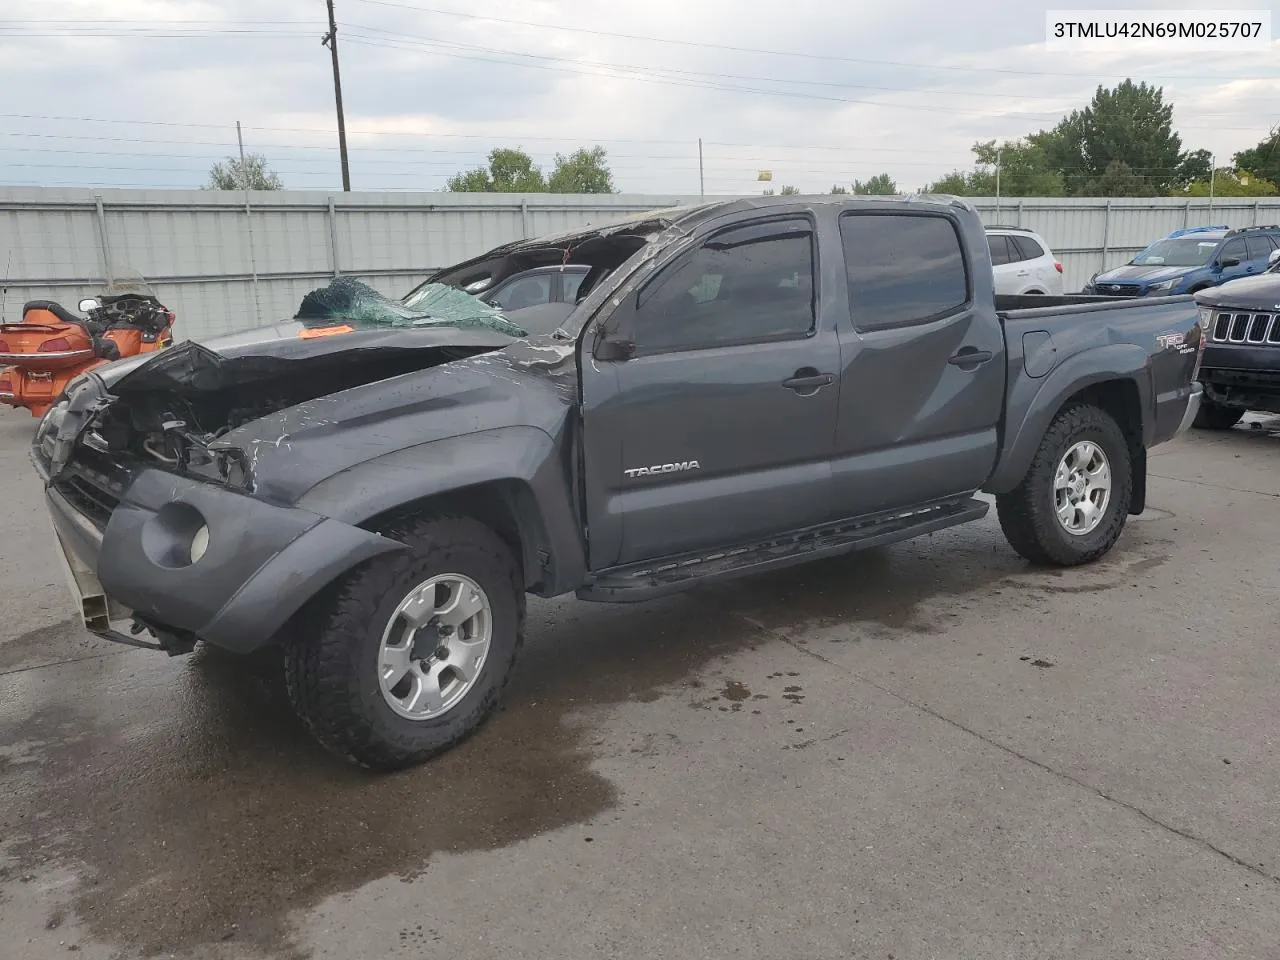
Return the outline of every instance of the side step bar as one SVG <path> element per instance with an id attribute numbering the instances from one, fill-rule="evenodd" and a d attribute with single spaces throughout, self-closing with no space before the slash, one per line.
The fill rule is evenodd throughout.
<path id="1" fill-rule="evenodd" d="M 990 503 L 971 498 L 853 522 L 823 526 L 755 544 L 708 554 L 691 554 L 662 561 L 625 565 L 602 571 L 576 593 L 579 599 L 603 602 L 639 602 L 683 591 L 699 584 L 772 571 L 814 560 L 905 540 L 982 518 L 989 512 Z"/>

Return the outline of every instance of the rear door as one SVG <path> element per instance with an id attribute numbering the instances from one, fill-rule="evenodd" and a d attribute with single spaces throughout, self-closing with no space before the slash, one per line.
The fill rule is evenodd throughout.
<path id="1" fill-rule="evenodd" d="M 817 246 L 813 219 L 795 214 L 739 221 L 715 231 L 663 267 L 621 303 L 606 325 L 635 344 L 627 359 L 602 360 L 603 350 L 585 355 L 582 362 L 586 487 L 592 568 L 745 543 L 826 520 L 830 503 L 830 458 L 838 408 L 839 341 L 830 323 L 820 323 L 816 306 Z"/>
<path id="2" fill-rule="evenodd" d="M 1042 245 L 1032 237 L 1026 235 L 1014 236 L 1011 241 L 1019 251 L 1020 264 L 1027 272 L 1026 282 L 1033 283 L 1036 290 L 1046 293 L 1053 293 L 1056 285 L 1057 274 L 1053 262 Z"/>
<path id="3" fill-rule="evenodd" d="M 840 413 L 832 462 L 833 497 L 838 516 L 852 518 L 979 490 L 995 464 L 1005 385 L 1005 336 L 994 310 L 991 274 L 984 263 L 972 263 L 961 222 L 951 213 L 843 212 L 839 225 L 847 278 L 847 309 L 838 326 L 842 356 Z M 980 243 L 978 231 L 970 232 L 968 243 Z"/>
<path id="4" fill-rule="evenodd" d="M 1247 274 L 1257 274 L 1265 271 L 1268 264 L 1268 258 L 1274 248 L 1270 240 L 1265 235 L 1251 235 L 1245 239 L 1248 258 L 1245 265 Z"/>

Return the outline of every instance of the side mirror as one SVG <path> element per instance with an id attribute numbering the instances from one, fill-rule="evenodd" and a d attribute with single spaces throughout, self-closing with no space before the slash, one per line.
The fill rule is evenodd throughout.
<path id="1" fill-rule="evenodd" d="M 95 298 L 87 298 L 79 301 L 78 308 L 80 312 L 87 313 L 99 309 L 101 305 L 100 301 Z"/>
<path id="2" fill-rule="evenodd" d="M 1272 251 L 1268 259 L 1268 266 L 1274 266 L 1280 262 L 1280 249 Z"/>
<path id="3" fill-rule="evenodd" d="M 1228 268 L 1238 266 L 1241 262 L 1240 258 L 1231 257 L 1222 259 L 1218 264 L 1222 268 Z"/>

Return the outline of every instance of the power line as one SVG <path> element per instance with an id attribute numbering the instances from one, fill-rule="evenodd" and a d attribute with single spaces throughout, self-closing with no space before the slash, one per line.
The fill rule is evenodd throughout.
<path id="1" fill-rule="evenodd" d="M 978 67 L 903 62 L 738 46 L 599 30 L 562 24 L 549 24 L 411 4 L 394 0 L 353 0 L 355 2 L 471 20 L 476 20 L 597 36 L 699 48 L 837 62 L 903 67 L 914 69 L 928 69 L 1035 76 L 1071 77 L 1083 79 L 1111 79 L 1115 74 L 1091 74 L 1017 70 L 1008 68 Z M 1262 77 L 1176 75 L 1178 76 L 1151 76 L 1152 79 L 1213 80 L 1270 79 Z"/>
<path id="2" fill-rule="evenodd" d="M 493 48 L 386 30 L 358 24 L 344 24 L 347 28 L 387 35 L 385 39 L 417 41 L 427 45 L 437 45 L 486 53 L 613 69 L 621 69 L 687 76 L 702 77 L 849 89 L 866 89 L 897 93 L 911 93 L 935 95 L 984 97 L 1004 99 L 1027 100 L 1062 99 L 1070 105 L 1076 102 L 1067 98 L 1036 97 L 1019 94 L 888 86 L 834 81 L 811 80 L 681 69 L 611 62 L 607 63 Z M 369 40 L 384 39 L 376 37 L 365 37 Z"/>
<path id="3" fill-rule="evenodd" d="M 763 89 L 678 79 L 650 75 L 630 76 L 614 72 L 606 72 L 610 69 L 606 64 L 604 73 L 540 64 L 522 63 L 482 56 L 433 50 L 434 55 L 558 72 L 710 90 L 877 107 L 888 109 L 947 114 L 952 116 L 964 114 L 995 120 L 1029 120 L 1052 121 L 1059 120 L 1065 111 L 1053 113 L 1021 113 L 1013 112 L 994 114 L 982 111 L 964 110 L 952 107 L 932 107 L 894 102 L 865 100 L 791 91 Z M 368 46 L 415 51 L 424 44 L 413 41 L 372 40 L 364 37 L 350 37 L 349 42 Z M 1225 127 L 1215 124 L 1207 129 L 1220 130 L 1253 131 L 1254 127 Z M 1181 125 L 1181 129 L 1206 129 L 1187 125 Z"/>
<path id="4" fill-rule="evenodd" d="M 992 115 L 981 111 L 968 111 L 955 108 L 937 107 L 830 96 L 820 94 L 723 84 L 658 76 L 651 74 L 628 76 L 617 72 L 607 65 L 576 61 L 585 66 L 601 66 L 605 72 L 586 70 L 532 63 L 521 63 L 473 54 L 454 53 L 441 50 L 429 50 L 436 55 L 476 61 L 497 63 L 524 68 L 599 77 L 604 77 L 690 88 L 829 102 L 950 115 L 963 114 L 986 117 Z M 423 46 L 422 42 L 381 40 L 349 36 L 349 42 L 368 46 L 415 51 Z M 1048 121 L 1058 119 L 1062 113 L 1007 113 L 997 115 L 997 119 L 1011 119 Z"/>

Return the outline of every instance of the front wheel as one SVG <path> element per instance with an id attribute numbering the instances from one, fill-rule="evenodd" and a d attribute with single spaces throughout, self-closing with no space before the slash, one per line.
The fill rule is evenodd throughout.
<path id="1" fill-rule="evenodd" d="M 286 650 L 285 682 L 296 711 L 324 747 L 352 762 L 375 769 L 392 770 L 420 763 L 460 743 L 483 724 L 495 710 L 522 641 L 525 605 L 516 559 L 510 547 L 487 526 L 466 517 L 437 517 L 415 521 L 386 535 L 409 545 L 411 550 L 374 559 L 336 585 L 329 596 L 301 617 Z"/>
<path id="2" fill-rule="evenodd" d="M 1233 428 L 1243 417 L 1246 410 L 1216 404 L 1202 398 L 1201 404 L 1193 421 L 1193 426 L 1199 429 L 1214 430 L 1227 430 Z"/>
<path id="3" fill-rule="evenodd" d="M 1071 566 L 1092 562 L 1109 551 L 1121 534 L 1128 515 L 1133 489 L 1132 462 L 1127 441 L 1117 422 L 1102 409 L 1088 404 L 1076 404 L 1061 411 L 1051 423 L 1021 484 L 1009 493 L 996 497 L 1000 526 L 1012 548 L 1029 561 L 1046 565 Z"/>

